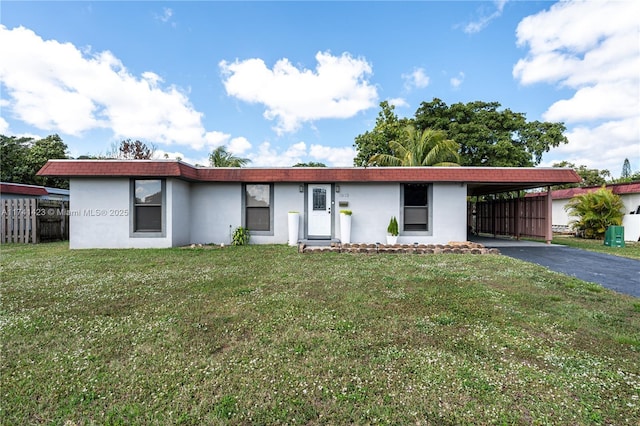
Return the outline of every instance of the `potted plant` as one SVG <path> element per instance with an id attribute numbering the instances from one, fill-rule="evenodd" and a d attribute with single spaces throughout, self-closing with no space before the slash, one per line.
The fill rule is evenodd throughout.
<path id="1" fill-rule="evenodd" d="M 387 228 L 387 232 L 388 234 L 386 238 L 387 240 L 387 244 L 388 244 L 392 245 L 397 243 L 397 241 L 399 233 L 399 229 L 397 220 L 395 216 L 392 216 L 390 220 L 389 224 Z"/>
<path id="2" fill-rule="evenodd" d="M 296 246 L 298 242 L 299 232 L 299 228 L 300 216 L 299 212 L 295 211 L 288 211 L 288 246 Z"/>
<path id="3" fill-rule="evenodd" d="M 340 239 L 342 244 L 347 244 L 351 242 L 351 226 L 352 210 L 340 210 Z"/>

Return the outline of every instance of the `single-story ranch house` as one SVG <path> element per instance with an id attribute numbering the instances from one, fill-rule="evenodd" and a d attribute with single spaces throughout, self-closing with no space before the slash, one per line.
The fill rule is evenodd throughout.
<path id="1" fill-rule="evenodd" d="M 572 169 L 554 168 L 412 167 L 332 168 L 215 168 L 195 167 L 177 160 L 51 160 L 38 172 L 40 176 L 70 177 L 70 248 L 135 248 L 180 246 L 197 243 L 230 243 L 232 231 L 239 226 L 249 228 L 252 243 L 263 244 L 288 242 L 288 211 L 300 212 L 299 239 L 340 239 L 339 210 L 352 210 L 351 241 L 365 243 L 384 242 L 390 217 L 397 216 L 400 233 L 398 243 L 444 244 L 467 239 L 468 219 L 467 197 L 579 182 L 580 178 Z M 545 239 L 551 239 L 551 201 L 546 204 Z"/>

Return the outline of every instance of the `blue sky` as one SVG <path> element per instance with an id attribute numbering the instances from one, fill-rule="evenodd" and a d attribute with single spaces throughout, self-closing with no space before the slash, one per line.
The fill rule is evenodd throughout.
<path id="1" fill-rule="evenodd" d="M 526 113 L 528 120 L 565 121 L 570 143 L 543 156 L 543 167 L 562 160 L 608 170 L 617 178 L 627 157 L 635 172 L 640 166 L 640 1 L 537 2 L 536 1 L 442 2 L 153 2 L 2 2 L 0 13 L 0 134 L 41 137 L 57 132 L 69 146 L 70 156 L 105 153 L 123 138 L 138 139 L 156 146 L 157 157 L 181 158 L 190 163 L 206 164 L 209 151 L 224 144 L 235 154 L 252 159 L 251 166 L 289 166 L 298 162 L 317 161 L 332 166 L 352 166 L 354 138 L 373 127 L 382 100 L 393 102 L 399 116 L 413 116 L 420 103 L 437 97 L 450 105 L 457 102 L 496 101 L 514 111 Z"/>

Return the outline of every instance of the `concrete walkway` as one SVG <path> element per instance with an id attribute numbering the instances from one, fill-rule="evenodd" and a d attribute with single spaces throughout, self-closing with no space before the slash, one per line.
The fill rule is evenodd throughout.
<path id="1" fill-rule="evenodd" d="M 640 261 L 602 253 L 591 252 L 566 246 L 536 242 L 496 239 L 480 237 L 472 237 L 471 241 L 481 243 L 486 247 L 497 248 L 504 255 L 544 266 L 551 270 L 581 279 L 585 281 L 596 283 L 621 293 L 640 297 Z"/>

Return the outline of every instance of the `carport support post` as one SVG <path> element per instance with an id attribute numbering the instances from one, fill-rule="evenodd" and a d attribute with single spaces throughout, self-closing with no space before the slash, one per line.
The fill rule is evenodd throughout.
<path id="1" fill-rule="evenodd" d="M 549 185 L 547 188 L 546 204 L 545 227 L 545 242 L 550 245 L 553 237 L 552 228 L 552 193 L 551 188 Z"/>

